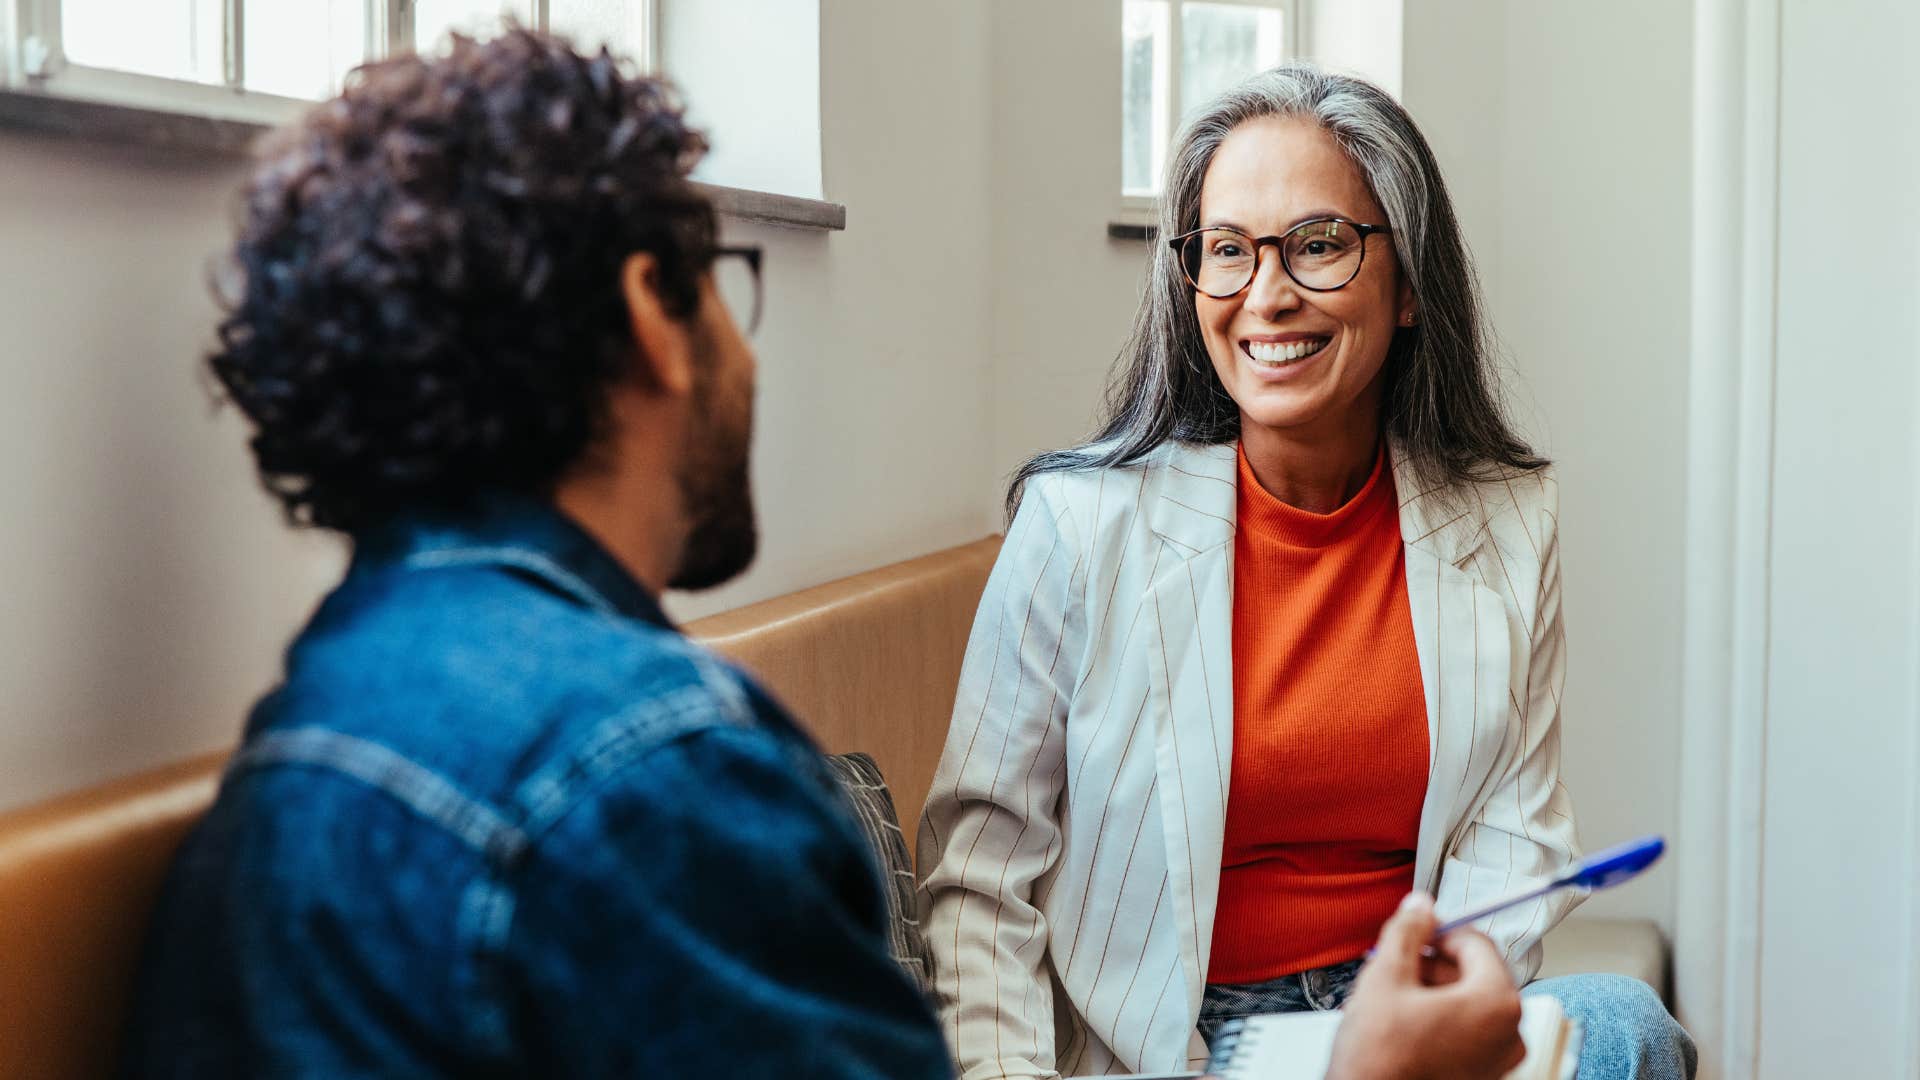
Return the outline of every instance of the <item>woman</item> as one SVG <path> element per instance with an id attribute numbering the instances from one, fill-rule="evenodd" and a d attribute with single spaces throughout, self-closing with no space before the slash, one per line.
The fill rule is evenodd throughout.
<path id="1" fill-rule="evenodd" d="M 1432 153 L 1405 111 L 1371 84 L 1289 64 L 1231 91 L 1186 128 L 1171 160 L 1153 269 L 1100 436 L 1084 447 L 1039 456 L 1020 470 L 1008 500 L 1015 516 L 973 629 L 949 740 L 919 834 L 924 910 L 947 1032 L 966 1079 L 1178 1068 L 1204 1053 L 1204 1038 L 1236 1014 L 1339 1006 L 1380 926 L 1410 889 L 1435 892 L 1442 911 L 1463 909 L 1556 874 L 1577 858 L 1571 804 L 1558 778 L 1562 663 L 1555 478 L 1503 420 L 1468 258 Z M 1690 1075 L 1692 1048 L 1652 993 L 1635 980 L 1584 976 L 1543 984 L 1589 1025 L 1582 1077 Z M 1485 928 L 1522 985 L 1538 971 L 1541 939 L 1577 901 L 1564 891 L 1496 917 Z"/>

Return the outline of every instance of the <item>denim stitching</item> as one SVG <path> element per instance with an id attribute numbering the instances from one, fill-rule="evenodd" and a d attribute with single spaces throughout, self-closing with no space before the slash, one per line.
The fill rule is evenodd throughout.
<path id="1" fill-rule="evenodd" d="M 303 728 L 269 733 L 254 740 L 234 757 L 229 773 L 274 765 L 310 765 L 347 775 L 385 793 L 448 832 L 496 866 L 505 866 L 516 860 L 526 845 L 526 834 L 487 805 L 466 794 L 442 776 L 380 744 L 323 728 Z"/>
<path id="2" fill-rule="evenodd" d="M 408 569 L 435 569 L 478 566 L 510 566 L 530 572 L 572 596 L 602 615 L 617 615 L 618 611 L 608 600 L 584 580 L 543 555 L 522 549 L 507 547 L 487 547 L 483 548 L 454 548 L 420 552 L 407 556 L 399 564 Z"/>
<path id="3" fill-rule="evenodd" d="M 737 725 L 749 725 L 753 723 L 754 711 L 739 676 L 702 649 L 690 648 L 686 654 L 695 667 L 703 683 L 719 700 L 728 719 Z"/>
<path id="4" fill-rule="evenodd" d="M 685 733 L 717 726 L 716 717 L 733 726 L 744 726 L 742 718 L 727 707 L 725 696 L 714 687 L 693 683 L 646 700 L 602 723 L 579 751 L 544 767 L 523 785 L 517 798 L 528 835 L 543 833 L 573 805 L 580 789 L 618 770 L 640 754 Z"/>
<path id="5" fill-rule="evenodd" d="M 511 1027 L 504 1002 L 505 996 L 499 957 L 504 955 L 515 909 L 515 899 L 511 890 L 492 876 L 483 875 L 470 884 L 461 897 L 458 919 L 461 939 L 471 942 L 470 1036 L 497 1056 L 507 1055 L 512 1048 Z"/>
<path id="6" fill-rule="evenodd" d="M 578 788 L 622 766 L 633 757 L 680 734 L 711 725 L 716 718 L 732 726 L 755 726 L 756 713 L 739 676 L 704 649 L 675 635 L 662 635 L 648 643 L 676 660 L 686 661 L 699 681 L 643 701 L 599 724 L 577 753 L 551 763 L 523 782 L 513 799 L 528 834 L 539 834 L 566 810 Z"/>
<path id="7" fill-rule="evenodd" d="M 468 955 L 475 964 L 466 980 L 471 983 L 470 1033 L 476 1042 L 498 1055 L 508 1053 L 512 1037 L 492 959 L 503 951 L 513 917 L 514 896 L 497 876 L 512 866 L 527 847 L 526 833 L 485 804 L 464 793 L 445 778 L 384 745 L 326 729 L 304 728 L 261 735 L 235 756 L 228 774 L 279 765 L 305 765 L 341 774 L 390 796 L 480 855 L 487 867 L 463 892 L 458 914 L 459 938 L 469 944 Z"/>
<path id="8" fill-rule="evenodd" d="M 392 797 L 481 856 L 488 866 L 463 892 L 457 915 L 460 939 L 468 943 L 470 1008 L 464 1012 L 473 1042 L 498 1055 L 509 1051 L 513 1035 L 499 984 L 498 958 L 504 953 L 515 913 L 515 894 L 500 876 L 516 865 L 533 839 L 569 809 L 584 786 L 620 768 L 641 753 L 684 733 L 716 726 L 751 726 L 754 713 L 741 677 L 697 647 L 686 645 L 674 650 L 702 680 L 646 700 L 602 723 L 578 753 L 549 765 L 526 782 L 505 814 L 465 793 L 446 778 L 382 744 L 322 728 L 302 728 L 261 735 L 234 756 L 228 774 L 280 765 L 310 766 L 344 775 Z M 506 563 L 546 575 L 545 561 L 506 549 L 430 552 L 407 561 L 415 568 Z M 591 589 L 554 567 L 555 583 L 598 610 L 612 612 Z"/>

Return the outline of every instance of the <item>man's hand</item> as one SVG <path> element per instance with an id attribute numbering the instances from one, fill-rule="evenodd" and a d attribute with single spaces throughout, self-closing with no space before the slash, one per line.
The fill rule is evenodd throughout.
<path id="1" fill-rule="evenodd" d="M 1327 1080 L 1496 1080 L 1523 1060 L 1525 1049 L 1519 1035 L 1520 999 L 1501 957 L 1488 939 L 1474 931 L 1458 931 L 1436 944 L 1437 958 L 1421 957 L 1437 926 L 1431 899 L 1418 893 L 1410 895 L 1384 929 L 1377 951 L 1359 975 L 1339 1030 Z"/>

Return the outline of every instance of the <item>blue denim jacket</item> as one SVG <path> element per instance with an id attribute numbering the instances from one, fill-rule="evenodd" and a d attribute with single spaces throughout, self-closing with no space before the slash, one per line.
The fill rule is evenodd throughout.
<path id="1" fill-rule="evenodd" d="M 679 635 L 640 586 L 586 534 L 546 505 L 502 498 L 462 521 L 415 520 L 360 540 L 350 571 L 289 649 L 285 681 L 257 705 L 214 807 L 177 856 L 155 919 L 126 1046 L 131 1076 L 341 1076 L 950 1077 L 951 1067 L 931 1009 L 888 954 L 878 870 L 812 745 L 752 681 Z"/>

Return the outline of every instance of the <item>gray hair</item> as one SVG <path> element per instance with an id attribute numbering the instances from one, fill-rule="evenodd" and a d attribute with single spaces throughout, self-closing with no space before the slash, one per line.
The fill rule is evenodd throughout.
<path id="1" fill-rule="evenodd" d="M 1199 227 L 1201 186 L 1214 155 L 1229 133 L 1245 122 L 1274 115 L 1307 118 L 1329 133 L 1363 174 L 1387 218 L 1396 255 L 1420 307 L 1418 326 L 1398 329 L 1387 353 L 1382 428 L 1402 443 L 1427 486 L 1465 484 L 1546 464 L 1513 432 L 1504 415 L 1477 280 L 1436 160 L 1411 116 L 1391 96 L 1368 82 L 1295 61 L 1260 74 L 1222 95 L 1184 127 L 1169 158 L 1159 218 L 1159 237 L 1174 237 Z M 1128 342 L 1115 363 L 1099 433 L 1078 447 L 1038 454 L 1016 472 L 1007 495 L 1007 512 L 1011 518 L 1027 480 L 1044 472 L 1131 464 L 1169 440 L 1218 445 L 1239 438 L 1240 414 L 1208 358 L 1194 306 L 1194 294 L 1168 244 L 1154 243 L 1149 278 Z"/>

